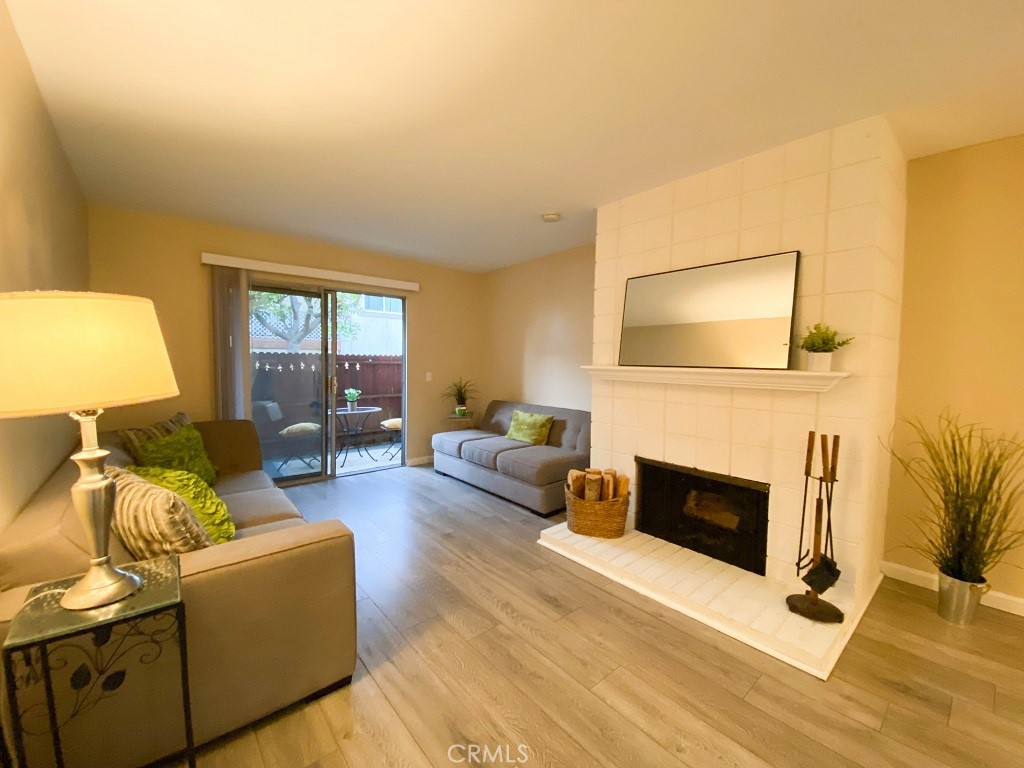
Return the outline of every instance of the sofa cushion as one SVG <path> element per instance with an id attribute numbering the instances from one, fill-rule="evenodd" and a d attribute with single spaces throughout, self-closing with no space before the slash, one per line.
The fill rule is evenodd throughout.
<path id="1" fill-rule="evenodd" d="M 142 444 L 154 439 L 172 434 L 192 422 L 185 412 L 179 412 L 169 419 L 152 424 L 146 427 L 134 428 L 118 431 L 118 435 L 121 439 L 127 452 L 136 460 L 140 458 L 139 449 Z"/>
<path id="2" fill-rule="evenodd" d="M 471 429 L 437 433 L 432 436 L 432 448 L 437 451 L 458 458 L 462 456 L 461 451 L 466 442 L 495 437 L 496 433 L 477 429 Z"/>
<path id="3" fill-rule="evenodd" d="M 302 519 L 297 509 L 283 492 L 277 488 L 270 488 L 231 494 L 222 497 L 235 524 L 236 530 L 286 519 Z"/>
<path id="4" fill-rule="evenodd" d="M 538 446 L 546 444 L 554 418 L 552 415 L 539 414 L 515 410 L 506 436 L 510 439 Z"/>
<path id="5" fill-rule="evenodd" d="M 526 403 L 494 400 L 489 403 L 482 417 L 477 423 L 478 428 L 505 435 L 509 430 L 514 412 L 517 410 L 529 413 L 540 413 L 553 416 L 554 418 L 545 444 L 587 454 L 590 450 L 590 432 L 591 416 L 589 412 L 549 406 L 534 405 Z"/>
<path id="6" fill-rule="evenodd" d="M 216 494 L 221 497 L 236 493 L 273 488 L 275 487 L 274 482 L 264 470 L 255 470 L 220 476 L 213 488 Z"/>
<path id="7" fill-rule="evenodd" d="M 236 539 L 242 539 L 249 538 L 282 529 L 298 526 L 307 525 L 303 519 L 288 518 L 290 519 L 280 520 L 273 522 L 256 525 L 237 531 Z"/>
<path id="8" fill-rule="evenodd" d="M 488 438 L 469 441 L 463 444 L 461 452 L 463 459 L 470 462 L 489 469 L 497 469 L 497 457 L 504 452 L 526 449 L 524 443 L 501 436 L 492 436 Z"/>
<path id="9" fill-rule="evenodd" d="M 139 559 L 148 559 L 165 554 L 180 554 L 211 546 L 213 542 L 188 505 L 178 494 L 154 484 L 125 469 L 110 467 L 105 472 L 115 482 L 116 490 L 112 527 L 114 532 L 132 554 Z"/>
<path id="10" fill-rule="evenodd" d="M 189 424 L 166 436 L 149 440 L 138 447 L 139 464 L 143 466 L 155 466 L 188 471 L 198 475 L 210 486 L 214 485 L 216 478 L 216 471 L 204 448 L 201 435 L 193 425 Z"/>
<path id="11" fill-rule="evenodd" d="M 541 445 L 524 447 L 519 450 L 502 452 L 497 458 L 496 469 L 503 474 L 537 486 L 557 482 L 565 482 L 570 469 L 585 469 L 590 461 L 588 455 L 550 446 Z"/>
<path id="12" fill-rule="evenodd" d="M 182 470 L 174 470 L 161 467 L 142 467 L 131 465 L 126 469 L 153 483 L 176 493 L 184 499 L 212 540 L 216 544 L 224 543 L 231 540 L 235 533 L 235 526 L 227 511 L 227 506 L 201 478 L 193 473 Z"/>

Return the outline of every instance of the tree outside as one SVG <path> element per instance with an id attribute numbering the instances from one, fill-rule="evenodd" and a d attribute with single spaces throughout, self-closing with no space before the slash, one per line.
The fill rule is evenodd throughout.
<path id="1" fill-rule="evenodd" d="M 286 352 L 299 352 L 302 341 L 319 329 L 322 315 L 321 300 L 317 297 L 286 294 L 269 291 L 249 291 L 249 314 L 270 334 L 284 340 Z M 358 307 L 358 294 L 337 293 L 337 321 L 339 338 L 355 338 L 360 329 L 354 315 Z"/>

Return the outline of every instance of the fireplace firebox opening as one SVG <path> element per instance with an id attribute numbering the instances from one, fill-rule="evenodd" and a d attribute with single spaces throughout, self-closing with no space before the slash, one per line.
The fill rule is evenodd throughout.
<path id="1" fill-rule="evenodd" d="M 636 457 L 637 475 L 636 530 L 693 550 L 763 576 L 766 570 L 769 484 L 762 483 L 640 457 Z"/>

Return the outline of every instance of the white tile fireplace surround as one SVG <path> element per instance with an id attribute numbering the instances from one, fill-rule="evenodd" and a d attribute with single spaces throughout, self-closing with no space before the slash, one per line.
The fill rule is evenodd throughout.
<path id="1" fill-rule="evenodd" d="M 599 543 L 557 527 L 543 534 L 540 543 L 822 678 L 828 675 L 879 583 L 890 460 L 883 446 L 893 425 L 902 278 L 906 164 L 886 118 L 876 117 L 815 135 L 604 206 L 598 212 L 595 277 L 592 424 L 592 464 L 636 477 L 635 456 L 770 484 L 767 575 L 761 577 L 674 554 L 635 530 L 617 542 Z M 797 332 L 819 320 L 856 339 L 836 354 L 836 367 L 850 375 L 823 379 L 806 373 L 620 367 L 615 365 L 626 281 L 629 277 L 790 250 L 801 251 L 795 320 Z M 795 576 L 807 430 L 841 436 L 840 465 L 834 503 L 835 549 L 842 576 L 825 597 L 847 611 L 845 624 L 827 629 L 787 612 L 783 596 L 806 588 Z M 664 557 L 680 568 L 677 579 L 662 570 Z"/>

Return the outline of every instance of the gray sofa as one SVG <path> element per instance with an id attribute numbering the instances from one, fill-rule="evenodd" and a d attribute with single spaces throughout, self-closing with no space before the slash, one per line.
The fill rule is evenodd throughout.
<path id="1" fill-rule="evenodd" d="M 338 519 L 307 523 L 293 504 L 262 469 L 262 458 L 254 424 L 248 421 L 196 422 L 209 455 L 220 472 L 214 491 L 225 501 L 238 530 L 233 541 L 180 555 L 181 587 L 187 614 L 188 658 L 195 742 L 203 744 L 324 689 L 349 681 L 356 663 L 354 543 L 352 533 Z M 79 475 L 75 464 L 66 461 L 0 535 L 0 641 L 6 634 L 33 583 L 72 576 L 86 571 L 89 561 L 84 532 L 72 507 L 69 488 Z M 71 722 L 80 738 L 68 740 L 75 752 L 75 765 L 127 768 L 145 764 L 181 749 L 182 732 L 171 724 L 178 704 L 167 710 L 154 705 L 155 690 L 127 684 L 113 696 Z M 32 766 L 53 764 L 46 729 L 26 740 Z M 124 466 L 132 462 L 116 433 L 100 434 L 100 446 L 110 451 L 107 466 Z M 115 534 L 110 537 L 111 558 L 120 565 L 134 560 Z M 3 712 L 9 737 L 9 712 Z"/>
<path id="2" fill-rule="evenodd" d="M 569 469 L 584 469 L 589 465 L 591 417 L 590 412 L 496 400 L 489 403 L 477 429 L 436 433 L 432 439 L 435 471 L 461 480 L 526 507 L 543 516 L 549 516 L 565 507 L 564 486 Z M 555 416 L 546 445 L 535 446 L 505 438 L 515 410 Z"/>

